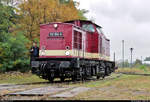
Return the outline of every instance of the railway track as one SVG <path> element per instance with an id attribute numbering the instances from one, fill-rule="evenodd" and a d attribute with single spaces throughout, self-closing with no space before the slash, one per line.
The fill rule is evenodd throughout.
<path id="1" fill-rule="evenodd" d="M 14 85 L 30 85 L 43 84 L 57 85 L 63 84 L 67 85 L 71 84 L 75 84 L 87 82 L 94 81 L 98 81 L 102 80 L 100 81 L 105 80 L 110 80 L 115 79 L 121 77 L 121 75 L 124 73 L 118 73 L 114 76 L 110 76 L 112 75 L 108 76 L 104 77 L 106 78 L 96 79 L 96 77 L 89 78 L 85 80 L 73 81 L 70 79 L 68 79 L 63 82 L 62 82 L 59 80 L 55 81 L 52 83 L 48 82 L 50 81 L 46 82 L 38 82 L 31 83 L 17 84 Z"/>
<path id="2" fill-rule="evenodd" d="M 44 97 L 48 97 L 55 98 L 59 97 L 59 98 L 63 97 L 68 98 L 68 97 L 72 97 L 80 93 L 81 92 L 88 91 L 86 90 L 91 90 L 91 88 L 79 86 L 71 86 L 73 85 L 81 83 L 84 83 L 92 81 L 104 81 L 108 80 L 106 81 L 112 80 L 118 78 L 122 76 L 122 74 L 115 74 L 108 76 L 103 79 L 99 79 L 93 78 L 83 81 L 78 81 L 72 82 L 71 80 L 67 80 L 64 82 L 58 81 L 54 81 L 54 83 L 44 82 L 32 83 L 20 84 L 16 84 L 16 86 L 22 85 L 20 86 L 26 86 L 42 84 L 46 84 L 47 86 L 35 88 L 34 86 L 34 88 L 21 91 L 16 91 L 1 95 L 0 98 L 5 98 L 3 99 L 7 98 L 8 99 L 12 97 L 14 98 L 15 97 L 22 97 L 22 99 L 26 97 L 39 97 L 41 99 Z M 13 86 L 15 86 L 14 84 Z"/>
<path id="3" fill-rule="evenodd" d="M 63 82 L 62 82 L 59 80 L 55 81 L 52 83 L 48 82 L 50 81 L 46 82 L 38 82 L 30 83 L 18 84 L 14 84 L 17 85 L 31 85 L 44 84 L 56 85 L 59 84 L 57 85 L 64 84 L 68 85 L 71 84 L 75 84 L 87 82 L 94 81 L 98 81 L 103 80 L 101 81 L 106 80 L 110 80 L 115 79 L 120 77 L 124 74 L 129 75 L 137 75 L 146 76 L 150 76 L 150 74 L 144 74 L 134 73 L 120 72 L 115 72 L 116 75 L 115 76 L 111 76 L 111 75 L 104 78 L 105 79 L 100 79 L 92 78 L 85 80 L 81 81 L 83 80 L 77 81 L 73 81 L 70 79 L 71 80 L 66 80 Z"/>
<path id="4" fill-rule="evenodd" d="M 117 72 L 117 74 L 121 74 L 132 75 L 137 75 L 146 76 L 150 76 L 150 74 L 142 74 L 138 73 L 126 72 Z"/>

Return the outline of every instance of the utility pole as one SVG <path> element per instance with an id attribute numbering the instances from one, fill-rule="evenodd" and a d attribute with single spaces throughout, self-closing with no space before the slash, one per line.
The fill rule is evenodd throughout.
<path id="1" fill-rule="evenodd" d="M 114 63 L 115 61 L 115 51 L 114 53 Z"/>
<path id="2" fill-rule="evenodd" d="M 141 55 L 141 62 L 143 65 L 142 57 Z"/>
<path id="3" fill-rule="evenodd" d="M 122 68 L 124 68 L 124 40 L 122 40 Z"/>
<path id="4" fill-rule="evenodd" d="M 131 54 L 131 69 L 132 67 L 132 56 L 133 48 L 130 48 Z"/>

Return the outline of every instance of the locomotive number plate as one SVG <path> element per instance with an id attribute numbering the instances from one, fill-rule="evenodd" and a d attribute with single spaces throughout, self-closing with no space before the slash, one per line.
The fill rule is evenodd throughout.
<path id="1" fill-rule="evenodd" d="M 49 37 L 63 37 L 63 32 L 50 32 L 49 35 Z"/>

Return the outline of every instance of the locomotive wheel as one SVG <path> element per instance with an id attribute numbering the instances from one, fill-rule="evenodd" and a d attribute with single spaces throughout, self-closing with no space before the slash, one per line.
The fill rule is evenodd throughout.
<path id="1" fill-rule="evenodd" d="M 105 71 L 105 75 L 108 76 L 109 74 L 109 67 L 106 67 Z"/>
<path id="2" fill-rule="evenodd" d="M 76 78 L 74 77 L 72 77 L 72 81 L 76 81 Z"/>
<path id="3" fill-rule="evenodd" d="M 79 81 L 80 80 L 77 76 L 73 76 L 72 79 L 72 81 Z"/>
<path id="4" fill-rule="evenodd" d="M 111 71 L 109 66 L 107 67 L 108 75 L 112 74 L 111 73 Z"/>
<path id="5" fill-rule="evenodd" d="M 103 75 L 102 77 L 104 80 L 105 76 L 105 75 Z"/>
<path id="6" fill-rule="evenodd" d="M 61 82 L 64 82 L 65 78 L 63 77 L 60 78 Z"/>
<path id="7" fill-rule="evenodd" d="M 99 76 L 95 77 L 98 79 L 101 77 Z"/>
<path id="8" fill-rule="evenodd" d="M 81 79 L 83 82 L 85 80 L 84 75 L 85 74 L 82 74 Z"/>
<path id="9" fill-rule="evenodd" d="M 48 81 L 53 83 L 54 79 L 54 77 L 51 77 L 47 79 L 50 80 Z"/>
<path id="10" fill-rule="evenodd" d="M 82 81 L 86 81 L 88 79 L 84 74 L 82 77 Z"/>

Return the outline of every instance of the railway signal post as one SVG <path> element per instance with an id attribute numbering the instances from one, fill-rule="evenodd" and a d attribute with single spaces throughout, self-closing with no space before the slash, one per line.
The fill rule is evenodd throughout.
<path id="1" fill-rule="evenodd" d="M 131 66 L 130 66 L 132 69 L 132 58 L 133 48 L 130 48 L 131 54 Z"/>
<path id="2" fill-rule="evenodd" d="M 124 68 L 124 40 L 122 40 L 122 68 Z"/>

